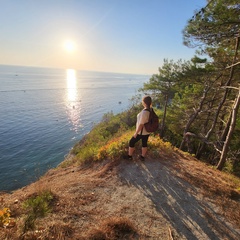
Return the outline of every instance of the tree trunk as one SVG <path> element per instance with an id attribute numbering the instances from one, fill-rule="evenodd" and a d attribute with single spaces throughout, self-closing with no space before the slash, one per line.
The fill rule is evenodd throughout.
<path id="1" fill-rule="evenodd" d="M 205 136 L 205 138 L 207 141 L 210 137 L 213 131 L 214 130 L 217 123 L 217 121 L 219 117 L 220 112 L 227 98 L 227 96 L 229 92 L 229 88 L 226 88 L 226 89 L 221 101 L 218 106 L 217 110 L 215 114 L 214 120 L 211 127 Z M 236 40 L 235 48 L 235 52 L 232 63 L 230 72 L 229 77 L 225 85 L 227 87 L 231 85 L 231 83 L 234 73 L 234 66 L 235 68 L 236 64 L 234 64 L 237 58 L 239 43 L 239 36 Z M 218 149 L 218 146 L 216 146 L 217 150 L 219 150 L 222 148 Z M 220 77 L 223 75 L 221 74 L 218 76 Z M 230 126 L 226 126 L 227 128 Z M 222 139 L 224 142 L 225 140 L 224 138 L 224 140 Z M 225 68 L 228 69 L 229 67 Z"/>
<path id="2" fill-rule="evenodd" d="M 235 128 L 237 116 L 238 111 L 240 103 L 240 89 L 239 87 L 239 91 L 234 104 L 232 111 L 232 115 L 231 122 L 227 136 L 225 141 L 223 147 L 221 154 L 221 156 L 218 164 L 217 167 L 218 170 L 222 170 L 226 161 L 228 150 L 233 133 Z"/>
<path id="3" fill-rule="evenodd" d="M 183 148 L 186 142 L 186 133 L 189 132 L 190 127 L 191 125 L 194 121 L 198 115 L 201 110 L 202 110 L 203 104 L 206 98 L 207 94 L 207 93 L 210 89 L 210 87 L 206 87 L 205 91 L 204 89 L 203 95 L 201 99 L 201 101 L 199 105 L 198 109 L 196 109 L 194 113 L 191 116 L 188 122 L 185 127 L 183 135 L 183 139 L 179 148 L 182 150 L 183 150 Z"/>
<path id="4" fill-rule="evenodd" d="M 160 138 L 163 138 L 164 136 L 165 125 L 166 117 L 167 108 L 168 100 L 168 96 L 166 93 L 165 97 L 164 112 L 162 121 L 160 131 Z"/>
<path id="5" fill-rule="evenodd" d="M 205 136 L 205 139 L 208 140 L 212 134 L 214 130 L 218 120 L 221 109 L 227 98 L 227 96 L 229 92 L 229 88 L 226 88 L 225 92 L 220 103 L 219 104 L 211 127 Z M 239 44 L 239 36 L 236 40 L 235 48 L 235 52 L 231 66 L 226 68 L 227 69 L 231 67 L 229 77 L 225 85 L 226 87 L 230 86 L 234 73 L 234 67 L 240 63 L 234 64 L 235 60 L 236 62 L 238 50 Z M 225 138 L 223 138 L 225 136 L 226 138 L 226 133 L 228 132 L 229 124 L 229 120 L 228 123 L 225 128 L 224 131 L 225 133 L 222 134 L 222 138 L 220 139 L 220 144 L 225 141 Z M 203 144 L 199 150 L 197 157 L 201 156 L 201 154 L 206 144 L 204 142 Z M 219 144 L 214 147 L 216 147 L 218 151 L 222 149 L 222 144 L 220 147 Z M 217 79 L 219 79 L 222 75 L 223 74 L 220 74 Z M 231 116 L 229 116 L 229 119 L 231 119 Z"/>
<path id="6" fill-rule="evenodd" d="M 205 141 L 200 142 L 200 143 L 196 152 L 196 158 L 199 159 L 200 159 L 202 154 L 205 149 L 206 145 L 206 141 L 208 140 L 206 137 Z M 203 131 L 206 136 L 207 129 L 208 124 L 209 125 L 211 115 L 211 111 L 210 112 L 209 110 L 205 121 L 203 125 L 204 128 L 202 129 L 205 131 Z M 209 104 L 208 109 L 210 110 L 212 109 L 217 95 L 216 91 L 215 93 L 212 98 L 212 99 Z M 220 76 L 215 80 L 216 81 L 218 80 Z"/>

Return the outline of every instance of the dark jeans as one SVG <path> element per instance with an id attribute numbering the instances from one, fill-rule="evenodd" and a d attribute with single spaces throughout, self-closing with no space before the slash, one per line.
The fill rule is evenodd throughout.
<path id="1" fill-rule="evenodd" d="M 136 138 L 132 137 L 129 142 L 129 147 L 133 148 L 138 141 L 141 140 L 142 140 L 142 147 L 147 147 L 147 143 L 148 141 L 149 135 L 137 135 L 137 136 Z"/>

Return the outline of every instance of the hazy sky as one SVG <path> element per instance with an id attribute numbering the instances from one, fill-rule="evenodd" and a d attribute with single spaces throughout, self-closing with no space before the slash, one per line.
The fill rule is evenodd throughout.
<path id="1" fill-rule="evenodd" d="M 89 70 L 113 72 L 149 74 L 157 73 L 159 68 L 162 64 L 164 58 L 176 60 L 181 59 L 189 60 L 194 55 L 195 49 L 189 49 L 182 44 L 182 30 L 195 11 L 206 5 L 207 0 L 0 0 L 0 64 L 65 68 L 72 68 L 80 70 Z"/>

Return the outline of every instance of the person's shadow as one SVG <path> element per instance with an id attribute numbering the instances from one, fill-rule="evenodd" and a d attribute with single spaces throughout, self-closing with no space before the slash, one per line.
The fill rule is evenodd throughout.
<path id="1" fill-rule="evenodd" d="M 214 209 L 214 205 L 208 202 L 202 196 L 202 199 L 197 199 L 195 194 L 197 190 L 192 186 L 186 182 L 172 174 L 167 166 L 156 160 L 146 161 L 144 162 L 137 161 L 129 163 L 129 165 L 121 168 L 119 172 L 119 175 L 123 181 L 140 189 L 154 204 L 156 208 L 170 223 L 180 237 L 184 239 L 193 240 L 206 239 L 217 240 L 224 239 L 233 240 L 240 239 L 240 231 L 233 228 L 230 224 L 226 223 L 226 220 L 217 214 Z"/>

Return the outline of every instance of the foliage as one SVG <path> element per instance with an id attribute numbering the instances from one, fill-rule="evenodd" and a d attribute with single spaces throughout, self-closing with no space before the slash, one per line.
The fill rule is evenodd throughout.
<path id="1" fill-rule="evenodd" d="M 134 132 L 136 123 L 136 117 L 137 113 L 142 110 L 142 106 L 139 104 L 133 106 L 126 111 L 116 115 L 109 113 L 104 115 L 101 122 L 94 127 L 79 143 L 75 145 L 71 152 L 73 156 L 72 159 L 65 162 L 60 167 L 65 167 L 75 162 L 76 164 L 89 163 L 87 162 L 100 161 L 105 159 L 116 160 L 122 158 L 126 154 L 128 147 L 128 143 Z M 157 148 L 164 144 L 163 140 L 158 141 L 155 139 L 159 139 L 159 135 L 155 136 L 156 137 L 151 136 L 149 142 L 149 149 Z M 157 115 L 161 116 L 161 111 L 156 110 Z M 139 143 L 135 146 L 138 147 Z"/>
<path id="2" fill-rule="evenodd" d="M 196 155 L 199 157 L 207 142 L 213 136 L 214 132 L 219 134 L 215 138 L 218 142 L 213 144 L 219 156 L 217 168 L 221 170 L 228 158 L 229 153 L 233 140 L 233 136 L 237 119 L 237 113 L 239 108 L 239 104 L 233 105 L 233 102 L 239 102 L 239 95 L 233 90 L 234 88 L 238 89 L 239 87 L 239 52 L 239 25 L 240 21 L 239 17 L 240 13 L 240 8 L 239 1 L 235 0 L 224 1 L 222 0 L 210 0 L 208 4 L 193 16 L 189 21 L 184 30 L 184 39 L 186 46 L 199 46 L 203 53 L 208 54 L 213 60 L 213 69 L 217 70 L 215 80 L 209 92 L 211 94 L 212 98 L 210 103 L 213 110 L 213 119 L 211 119 L 207 116 L 208 122 L 212 125 L 205 127 L 204 132 L 205 143 L 200 148 L 200 152 Z M 213 106 L 213 101 L 214 101 L 218 104 Z"/>
<path id="3" fill-rule="evenodd" d="M 109 156 L 111 158 L 117 154 L 115 154 L 116 148 L 118 149 L 120 148 L 116 144 L 112 144 L 108 143 L 112 138 L 120 138 L 121 134 L 126 132 L 130 130 L 135 127 L 136 121 L 136 116 L 140 109 L 140 105 L 133 106 L 126 111 L 120 114 L 115 115 L 111 113 L 108 113 L 104 115 L 101 122 L 95 126 L 93 128 L 79 143 L 75 145 L 71 152 L 73 154 L 76 156 L 73 161 L 80 163 L 91 161 L 96 161 L 103 158 L 104 152 L 104 148 L 107 143 L 109 148 L 108 150 Z M 121 145 L 121 140 L 119 140 L 118 145 Z M 71 164 L 71 162 L 68 163 Z"/>
<path id="4" fill-rule="evenodd" d="M 10 209 L 8 208 L 2 208 L 4 209 L 0 210 L 0 227 L 4 227 L 8 226 L 11 221 Z"/>
<path id="5" fill-rule="evenodd" d="M 188 64 L 188 63 L 181 60 L 175 63 L 173 60 L 168 61 L 168 59 L 164 59 L 163 67 L 159 68 L 159 73 L 154 75 L 150 78 L 149 82 L 145 83 L 141 91 L 146 92 L 146 91 L 150 92 L 150 94 L 155 102 L 163 109 L 163 114 L 161 122 L 160 131 L 160 135 L 162 139 L 164 136 L 164 130 L 166 126 L 165 126 L 167 110 L 176 91 L 175 87 L 177 83 L 179 80 L 179 75 L 183 75 L 184 68 L 187 68 Z"/>
<path id="6" fill-rule="evenodd" d="M 107 142 L 104 146 L 100 147 L 98 152 L 97 154 L 97 158 L 98 160 L 102 160 L 106 158 L 114 160 L 121 158 L 126 152 L 126 148 L 128 147 L 128 142 L 130 138 L 133 134 L 133 132 L 128 132 L 116 138 L 113 138 Z"/>
<path id="7" fill-rule="evenodd" d="M 160 136 L 166 142 L 171 142 L 171 145 L 175 146 L 194 155 L 198 158 L 215 165 L 219 162 L 223 151 L 223 147 L 226 142 L 231 142 L 227 150 L 226 160 L 232 163 L 232 168 L 235 173 L 239 167 L 239 148 L 240 140 L 238 136 L 240 131 L 239 116 L 236 117 L 236 125 L 230 139 L 226 139 L 231 128 L 231 120 L 233 105 L 237 97 L 236 90 L 239 86 L 240 66 L 238 62 L 239 56 L 238 50 L 239 46 L 238 36 L 239 28 L 239 3 L 235 0 L 226 1 L 218 0 L 208 1 L 207 6 L 194 14 L 183 31 L 185 44 L 189 46 L 199 46 L 197 53 L 190 61 L 176 61 L 165 59 L 157 74 L 152 75 L 148 82 L 143 85 L 139 92 L 151 95 L 153 100 L 153 104 L 160 108 L 158 114 L 160 118 Z M 73 148 L 72 152 L 75 156 L 74 161 L 78 163 L 89 161 L 96 161 L 107 157 L 111 159 L 121 156 L 127 146 L 128 137 L 135 125 L 137 113 L 143 108 L 140 104 L 140 96 L 136 96 L 130 109 L 118 115 L 111 113 L 104 115 L 102 122 L 95 126 L 91 132 L 78 144 Z M 205 54 L 203 58 L 197 54 Z"/>
<path id="8" fill-rule="evenodd" d="M 238 0 L 230 0 L 226 1 L 222 0 L 211 0 L 206 6 L 198 11 L 196 11 L 192 18 L 189 21 L 183 32 L 184 36 L 184 43 L 189 46 L 193 46 L 205 44 L 204 46 L 212 46 L 214 47 L 220 44 L 224 46 L 227 46 L 231 40 L 239 35 L 239 21 L 240 9 Z"/>
<path id="9" fill-rule="evenodd" d="M 120 136 L 113 136 L 111 139 L 101 146 L 98 147 L 93 155 L 89 154 L 88 159 L 85 155 L 84 162 L 92 161 L 93 160 L 97 161 L 106 159 L 113 160 L 121 159 L 126 154 L 128 147 L 128 143 L 134 132 L 134 131 L 130 130 L 128 131 L 120 134 Z M 161 153 L 161 151 L 163 151 L 168 154 L 172 153 L 174 148 L 169 142 L 164 142 L 164 141 L 160 139 L 158 135 L 151 135 L 149 138 L 148 149 L 149 147 L 149 154 L 150 154 L 154 157 L 159 157 Z M 81 153 L 88 151 L 89 147 L 84 146 L 84 148 L 82 145 Z M 136 148 L 138 148 L 139 142 L 137 145 L 136 143 Z"/>
<path id="10" fill-rule="evenodd" d="M 45 217 L 47 213 L 49 213 L 51 210 L 50 204 L 53 199 L 53 196 L 51 192 L 49 191 L 44 191 L 39 194 L 40 195 L 33 196 L 28 199 L 23 203 L 23 207 L 27 212 L 26 218 L 23 231 L 25 232 L 29 230 L 33 230 L 35 227 L 35 221 L 39 218 Z"/>
<path id="11" fill-rule="evenodd" d="M 149 91 L 155 97 L 155 101 L 159 102 L 163 111 L 162 126 L 161 124 L 162 137 L 181 149 L 195 155 L 198 159 L 202 159 L 210 163 L 217 164 L 220 170 L 220 160 L 233 162 L 233 169 L 237 169 L 239 156 L 239 147 L 240 141 L 238 137 L 239 127 L 239 117 L 237 114 L 232 115 L 234 107 L 234 103 L 238 98 L 236 89 L 239 88 L 240 65 L 239 60 L 239 26 L 240 4 L 235 0 L 226 1 L 218 0 L 210 0 L 205 7 L 195 13 L 189 21 L 183 32 L 184 38 L 184 42 L 187 46 L 194 47 L 198 46 L 197 54 L 205 54 L 204 58 L 195 55 L 189 62 L 179 61 L 175 62 L 164 59 L 163 65 L 159 70 L 159 74 L 154 74 L 150 79 L 148 83 L 144 84 L 142 91 Z M 232 124 L 234 115 L 236 126 Z M 235 109 L 235 114 L 239 110 Z M 234 133 L 229 135 L 230 131 Z"/>

